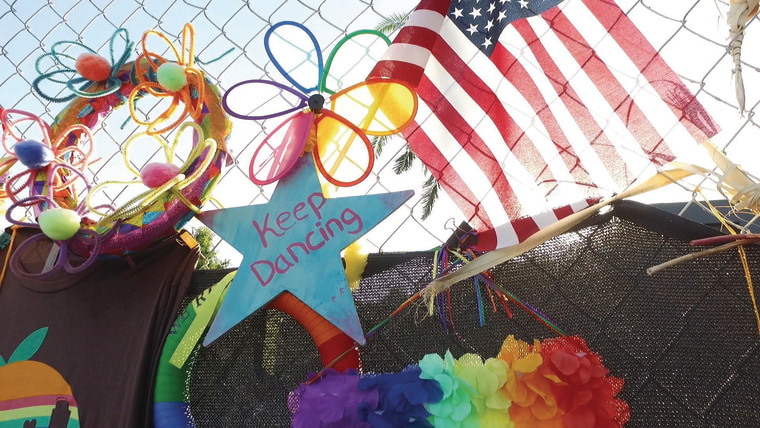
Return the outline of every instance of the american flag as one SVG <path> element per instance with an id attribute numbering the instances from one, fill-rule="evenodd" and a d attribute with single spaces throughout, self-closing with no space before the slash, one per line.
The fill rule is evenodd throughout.
<path id="1" fill-rule="evenodd" d="M 689 151 L 700 150 L 696 145 L 719 131 L 694 96 L 613 0 L 422 0 L 370 76 L 391 77 L 409 82 L 417 89 L 421 104 L 414 124 L 403 132 L 409 144 L 479 232 L 479 248 L 484 250 L 514 245 L 563 217 L 587 207 L 591 202 L 620 191 L 639 177 L 655 174 L 656 168 Z"/>

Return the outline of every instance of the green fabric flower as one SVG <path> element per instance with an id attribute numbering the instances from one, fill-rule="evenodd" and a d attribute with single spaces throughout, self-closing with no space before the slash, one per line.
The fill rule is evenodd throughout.
<path id="1" fill-rule="evenodd" d="M 443 392 L 443 399 L 437 403 L 428 404 L 424 405 L 431 415 L 428 419 L 434 426 L 446 428 L 451 427 L 479 427 L 477 409 L 473 406 L 470 400 L 471 391 L 475 391 L 471 386 L 457 377 L 456 370 L 456 361 L 448 350 L 443 358 L 436 354 L 428 354 L 418 363 L 422 371 L 420 378 L 434 380 L 438 382 Z"/>
<path id="2" fill-rule="evenodd" d="M 477 416 L 477 426 L 484 427 L 509 427 L 513 426 L 508 413 L 511 402 L 502 389 L 507 380 L 508 366 L 505 361 L 489 358 L 484 364 L 480 356 L 473 354 L 464 354 L 456 363 L 456 372 L 459 379 L 472 387 L 470 394 L 470 400 L 476 412 L 473 413 Z"/>
<path id="3" fill-rule="evenodd" d="M 489 427 L 508 428 L 513 426 L 508 413 L 511 402 L 504 392 L 503 387 L 507 380 L 508 367 L 505 361 L 492 358 L 485 362 L 476 354 L 465 354 L 457 361 L 448 350 L 443 358 L 436 354 L 428 354 L 418 363 L 421 370 L 420 378 L 437 381 L 443 392 L 443 398 L 440 402 L 424 405 L 431 415 L 428 420 L 436 427 L 468 428 Z"/>

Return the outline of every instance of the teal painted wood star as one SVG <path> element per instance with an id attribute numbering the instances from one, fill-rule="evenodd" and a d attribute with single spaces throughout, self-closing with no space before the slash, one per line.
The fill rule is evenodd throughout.
<path id="1" fill-rule="evenodd" d="M 270 201 L 266 204 L 208 211 L 197 216 L 201 221 L 245 256 L 204 342 L 206 346 L 283 292 L 288 291 L 357 342 L 364 345 L 364 337 L 340 256 L 340 252 L 388 216 L 413 195 L 412 190 L 382 194 L 328 199 L 324 197 L 311 156 L 303 156 L 289 174 L 280 180 Z"/>

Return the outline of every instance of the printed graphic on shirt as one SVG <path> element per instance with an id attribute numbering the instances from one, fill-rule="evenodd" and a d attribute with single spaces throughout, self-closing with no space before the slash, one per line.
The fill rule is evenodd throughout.
<path id="1" fill-rule="evenodd" d="M 30 360 L 42 344 L 49 328 L 45 327 L 31 333 L 12 351 L 6 361 L 1 354 L 8 350 L 0 350 L 0 428 L 76 428 L 80 427 L 77 405 L 70 386 L 59 372 L 45 363 Z"/>

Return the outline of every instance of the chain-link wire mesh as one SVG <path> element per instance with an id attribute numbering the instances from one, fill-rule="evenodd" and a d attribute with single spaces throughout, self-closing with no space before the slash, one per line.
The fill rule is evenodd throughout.
<path id="1" fill-rule="evenodd" d="M 78 41 L 107 57 L 109 37 L 118 28 L 126 28 L 138 51 L 142 34 L 150 28 L 162 32 L 179 47 L 183 25 L 188 21 L 195 26 L 196 56 L 208 78 L 223 91 L 243 79 L 262 79 L 287 83 L 269 60 L 264 49 L 264 35 L 273 23 L 286 20 L 301 22 L 314 32 L 325 56 L 347 32 L 377 27 L 388 14 L 407 11 L 393 2 L 309 2 L 255 3 L 220 1 L 201 2 L 137 3 L 128 1 L 47 3 L 33 2 L 5 2 L 7 9 L 0 17 L 2 50 L 0 78 L 1 106 L 33 112 L 49 123 L 67 104 L 47 102 L 32 90 L 32 83 L 39 74 L 34 63 L 57 42 L 64 40 Z M 212 195 L 220 206 L 227 207 L 265 203 L 275 186 L 256 187 L 248 178 L 248 164 L 256 147 L 282 120 L 277 118 L 263 121 L 233 120 L 233 133 L 227 144 L 235 163 L 222 172 L 222 178 Z M 437 212 L 426 221 L 421 220 L 418 198 L 409 202 L 384 223 L 382 231 L 369 234 L 364 241 L 368 251 L 399 249 L 408 244 L 407 236 L 415 235 L 415 247 L 430 248 L 436 246 L 450 234 L 444 227 L 448 218 L 457 216 L 456 208 L 448 201 L 442 201 Z M 129 119 L 128 108 L 122 107 L 113 111 L 95 131 L 96 157 L 101 159 L 89 168 L 89 175 L 96 183 L 108 180 L 129 180 L 131 176 L 124 165 L 122 156 L 125 140 L 143 130 Z M 333 192 L 335 196 L 388 192 L 415 187 L 418 194 L 423 181 L 422 166 L 399 178 L 391 171 L 393 159 L 404 144 L 399 140 L 387 145 L 371 175 L 360 187 Z M 364 78 L 369 70 L 366 66 L 357 74 L 357 60 L 341 68 L 334 67 L 332 75 L 339 79 L 330 83 L 331 87 L 339 89 Z M 130 148 L 129 161 L 138 170 L 151 161 L 162 161 L 160 147 L 138 144 Z M 139 190 L 121 186 L 104 188 L 97 196 L 98 202 L 118 206 Z M 138 114 L 154 117 L 167 103 L 142 100 L 137 104 Z M 235 252 L 222 242 L 218 242 L 222 256 L 236 262 Z M 379 55 L 367 54 L 360 50 L 355 56 L 366 61 L 376 61 Z M 185 161 L 181 152 L 174 163 Z M 166 54 L 166 48 L 161 46 L 157 53 Z M 163 137 L 169 142 L 173 133 Z"/>
<path id="2" fill-rule="evenodd" d="M 534 287 L 535 281 L 510 265 L 502 268 L 513 282 L 523 279 L 524 297 L 590 340 L 591 346 L 612 361 L 613 372 L 628 379 L 624 395 L 643 413 L 634 411 L 634 421 L 645 427 L 655 420 L 662 425 L 733 423 L 737 414 L 726 411 L 732 406 L 757 418 L 757 396 L 748 396 L 746 391 L 757 390 L 757 338 L 737 346 L 722 333 L 733 323 L 728 312 L 713 311 L 721 300 L 740 301 L 745 316 L 749 308 L 745 285 L 739 280 L 727 282 L 722 274 L 704 277 L 698 294 L 686 280 L 698 281 L 701 274 L 683 267 L 676 274 L 684 281 L 681 294 L 665 314 L 651 308 L 648 293 L 656 291 L 660 279 L 619 281 L 619 275 L 632 275 L 628 251 L 638 253 L 640 261 L 655 253 L 659 261 L 691 251 L 682 243 L 657 237 L 653 245 L 650 233 L 622 221 L 619 228 L 608 227 L 614 237 L 602 242 L 625 242 L 637 230 L 643 236 L 632 246 L 619 250 L 610 265 L 617 271 L 598 278 L 593 295 L 609 294 L 610 303 L 600 308 L 588 290 L 571 288 L 572 281 L 587 283 L 585 269 L 566 269 L 578 258 L 556 256 L 542 247 L 515 262 L 514 267 L 532 263 L 546 278 L 547 287 Z M 160 30 L 176 42 L 185 22 L 196 26 L 196 55 L 206 63 L 200 66 L 222 91 L 243 79 L 283 80 L 264 52 L 264 34 L 273 23 L 288 19 L 308 25 L 327 52 L 346 34 L 357 29 L 374 28 L 393 13 L 406 13 L 414 4 L 392 0 L 287 0 L 277 1 L 183 0 L 152 2 L 129 0 L 63 0 L 50 3 L 36 0 L 4 0 L 0 16 L 0 106 L 31 111 L 50 123 L 64 105 L 46 102 L 30 89 L 37 74 L 34 62 L 59 40 L 77 40 L 105 54 L 109 37 L 118 27 L 126 28 L 135 41 L 148 29 Z M 760 102 L 760 27 L 754 18 L 749 24 L 744 41 L 743 59 L 747 112 L 740 117 L 732 82 L 732 61 L 728 52 L 728 30 L 723 18 L 729 6 L 726 0 L 663 1 L 616 0 L 723 129 L 713 141 L 752 174 L 760 175 L 760 167 L 751 161 L 758 158 L 760 128 L 754 116 Z M 370 251 L 419 250 L 434 247 L 451 235 L 452 217 L 458 223 L 462 215 L 444 195 L 427 221 L 421 218 L 420 186 L 424 178 L 420 167 L 399 177 L 393 173 L 393 160 L 403 149 L 403 140 L 391 140 L 376 163 L 370 179 L 345 194 L 389 192 L 414 187 L 418 194 L 367 237 Z M 214 196 L 225 207 L 264 203 L 271 196 L 272 186 L 260 188 L 247 179 L 248 163 L 257 144 L 277 125 L 273 121 L 249 122 L 235 120 L 229 146 L 236 163 L 225 169 Z M 115 111 L 96 131 L 96 156 L 102 160 L 90 167 L 90 176 L 99 181 L 129 177 L 120 155 L 126 139 L 141 130 L 127 119 L 130 113 L 123 107 Z M 386 362 L 375 370 L 396 370 L 418 358 L 433 339 L 423 342 L 416 335 L 401 344 L 394 339 L 376 341 L 368 354 Z M 697 328 L 713 334 L 704 338 L 715 348 L 714 358 L 694 373 L 715 378 L 697 388 L 669 375 L 680 371 L 682 358 L 699 359 L 700 355 L 687 352 L 705 344 L 694 341 L 679 347 L 677 343 L 695 339 L 688 331 Z M 291 355 L 299 364 L 291 367 L 289 383 L 284 389 L 275 368 L 254 364 L 266 376 L 265 388 L 275 385 L 286 392 L 301 380 L 306 370 L 319 368 L 315 356 Z M 610 261 L 609 250 L 590 237 L 593 229 L 570 233 L 585 245 L 561 242 L 562 236 L 551 244 L 571 252 L 574 248 Z M 694 188 L 699 182 L 647 196 L 648 201 L 681 200 L 684 207 L 704 199 Z M 518 313 L 507 329 L 520 327 L 523 338 L 547 336 L 538 323 Z M 259 416 L 261 409 L 276 408 L 282 421 L 289 417 L 281 402 L 255 409 L 231 401 L 242 420 Z M 159 154 L 155 148 L 135 149 L 132 163 L 139 169 Z M 468 345 L 486 332 L 473 330 L 469 340 L 461 330 L 464 341 L 450 340 L 449 347 L 469 352 L 478 347 Z M 115 205 L 129 197 L 129 188 L 104 191 L 104 198 Z M 394 277 L 391 273 L 382 283 L 424 285 L 426 278 Z M 620 321 L 620 308 L 647 315 L 634 324 Z M 729 269 L 734 278 L 739 265 L 735 261 L 711 264 L 710 269 Z M 715 371 L 721 352 L 733 352 L 731 361 Z M 366 317 L 386 316 L 396 302 L 371 313 Z M 254 322 L 285 322 L 262 312 Z M 748 338 L 752 326 L 750 315 L 739 326 Z M 146 102 L 137 106 L 143 115 L 159 107 Z M 296 343 L 308 343 L 305 333 L 288 334 Z M 651 335 L 654 327 L 660 332 L 648 344 L 635 339 Z M 707 310 L 721 326 L 717 331 L 704 315 Z M 605 288 L 615 281 L 619 289 L 610 294 Z M 655 324 L 666 317 L 676 320 L 666 325 Z M 483 355 L 493 355 L 493 349 L 478 348 Z M 233 251 L 221 243 L 223 255 Z M 404 322 L 416 323 L 412 312 Z M 193 382 L 204 382 L 201 371 Z M 406 290 L 391 290 L 405 298 Z M 646 412 L 660 412 L 652 419 Z M 382 347 L 394 350 L 382 355 Z M 401 335 L 403 324 L 395 324 Z M 593 261 L 583 266 L 598 267 Z M 685 325 L 687 319 L 698 323 Z"/>
<path id="3" fill-rule="evenodd" d="M 287 20 L 303 23 L 314 32 L 324 52 L 328 52 L 343 36 L 352 31 L 377 27 L 389 15 L 408 12 L 412 5 L 389 0 L 344 2 L 339 0 L 308 1 L 252 2 L 213 0 L 188 0 L 168 2 L 104 1 L 69 1 L 53 2 L 5 0 L 6 9 L 0 16 L 0 42 L 3 46 L 0 61 L 0 106 L 31 111 L 49 122 L 65 105 L 46 102 L 30 88 L 37 75 L 34 62 L 56 42 L 63 40 L 79 41 L 104 54 L 108 52 L 108 40 L 113 31 L 123 26 L 135 41 L 149 28 L 161 31 L 178 44 L 183 24 L 190 21 L 196 28 L 196 54 L 209 78 L 223 91 L 244 79 L 264 79 L 283 82 L 283 78 L 267 57 L 264 48 L 264 33 L 276 22 Z M 756 155 L 755 141 L 760 133 L 754 117 L 760 98 L 760 64 L 754 47 L 760 46 L 760 31 L 755 31 L 754 20 L 750 21 L 744 41 L 743 58 L 747 105 L 746 117 L 739 117 L 732 81 L 732 62 L 727 50 L 728 32 L 724 17 L 729 5 L 724 1 L 662 2 L 623 0 L 618 2 L 670 65 L 682 78 L 723 129 L 713 141 L 750 172 L 757 168 L 748 161 Z M 461 220 L 461 215 L 446 196 L 442 196 L 428 219 L 422 220 L 420 194 L 424 177 L 421 166 L 399 177 L 393 173 L 393 160 L 403 150 L 404 142 L 399 137 L 386 145 L 369 179 L 359 187 L 340 191 L 338 195 L 377 193 L 414 187 L 417 195 L 365 239 L 370 251 L 427 249 L 437 245 L 451 233 L 449 219 Z M 251 183 L 247 177 L 248 164 L 255 148 L 278 123 L 276 119 L 256 122 L 236 120 L 228 146 L 235 160 L 234 165 L 222 171 L 222 179 L 213 196 L 225 207 L 262 203 L 270 197 L 272 186 L 262 188 Z M 89 168 L 95 182 L 129 177 L 121 157 L 124 141 L 142 129 L 128 120 L 128 108 L 119 108 L 96 131 L 96 154 L 101 160 Z M 702 196 L 692 192 L 699 183 L 709 190 L 711 184 L 697 182 L 644 197 L 646 201 L 678 200 L 688 202 L 701 200 Z M 130 160 L 137 169 L 161 155 L 157 147 L 133 149 Z M 123 187 L 104 189 L 101 199 L 117 206 L 135 190 Z M 141 102 L 138 106 L 140 114 L 155 115 L 160 103 Z M 365 77 L 349 74 L 350 65 L 343 76 L 348 81 Z"/>

